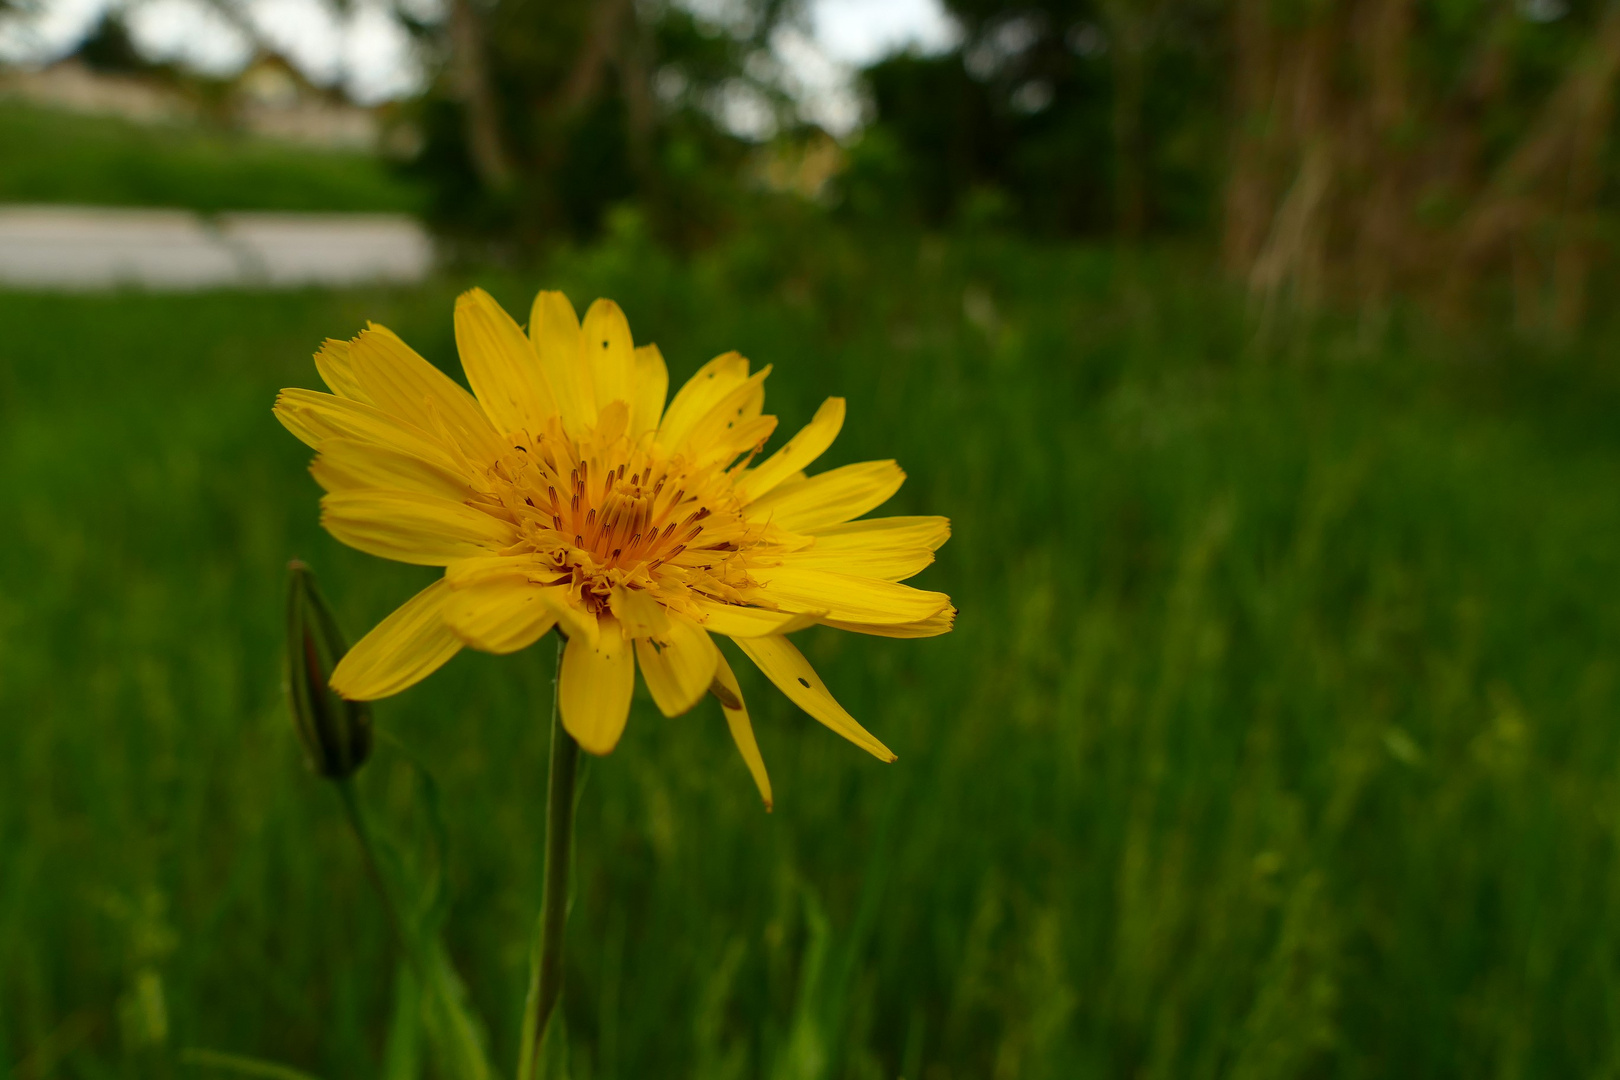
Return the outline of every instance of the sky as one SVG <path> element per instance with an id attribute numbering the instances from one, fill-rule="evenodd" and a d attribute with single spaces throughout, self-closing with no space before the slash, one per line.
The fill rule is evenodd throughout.
<path id="1" fill-rule="evenodd" d="M 958 32 L 938 0 L 808 0 L 808 30 L 784 29 L 773 43 L 775 54 L 810 117 L 837 133 L 848 132 L 859 123 L 860 105 L 853 91 L 853 70 L 886 54 L 910 47 L 929 53 L 951 47 Z M 322 0 L 250 0 L 249 9 L 262 35 L 320 83 L 344 82 L 354 98 L 370 104 L 410 94 L 421 77 L 407 38 L 379 0 L 354 0 L 348 20 L 337 23 Z M 148 54 L 223 75 L 237 69 L 247 59 L 248 42 L 203 0 L 143 0 L 132 6 L 128 20 L 138 45 Z M 43 0 L 39 13 L 27 21 L 0 25 L 0 60 L 42 63 L 70 51 L 114 0 Z M 691 10 L 723 20 L 726 0 L 682 0 Z M 734 119 L 740 130 L 751 126 L 747 102 L 738 102 Z"/>

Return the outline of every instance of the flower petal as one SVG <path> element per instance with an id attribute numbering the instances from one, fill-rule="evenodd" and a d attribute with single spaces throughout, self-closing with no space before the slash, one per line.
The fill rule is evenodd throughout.
<path id="1" fill-rule="evenodd" d="M 894 582 L 902 581 L 915 575 L 935 561 L 934 553 L 926 548 L 875 548 L 844 550 L 823 548 L 818 544 L 814 547 L 783 555 L 783 565 L 790 568 L 826 570 L 842 574 Z"/>
<path id="2" fill-rule="evenodd" d="M 627 721 L 634 685 L 634 661 L 631 648 L 614 621 L 607 620 L 595 646 L 578 636 L 570 637 L 565 651 L 559 680 L 558 695 L 564 727 L 587 752 L 606 755 L 616 746 Z"/>
<path id="3" fill-rule="evenodd" d="M 769 779 L 735 675 L 723 656 L 719 656 L 711 689 L 721 706 L 735 743 L 759 791 L 767 811 L 773 809 L 773 797 Z"/>
<path id="4" fill-rule="evenodd" d="M 482 651 L 499 654 L 513 653 L 532 644 L 557 624 L 557 617 L 544 596 L 544 588 L 509 580 L 493 580 L 454 590 L 444 607 L 444 620 L 453 632 L 467 644 Z"/>
<path id="5" fill-rule="evenodd" d="M 757 499 L 808 466 L 830 447 L 840 431 L 845 418 L 846 404 L 843 398 L 833 397 L 826 400 L 809 423 L 764 462 L 743 475 L 737 484 L 737 490 L 746 503 Z"/>
<path id="6" fill-rule="evenodd" d="M 708 632 L 690 619 L 672 612 L 668 618 L 669 628 L 661 641 L 645 638 L 636 638 L 636 652 L 644 680 L 650 693 L 664 715 L 674 717 L 686 712 L 709 691 L 720 655 Z"/>
<path id="7" fill-rule="evenodd" d="M 936 551 L 951 535 L 950 519 L 940 516 L 895 516 L 854 521 L 811 530 L 816 539 L 816 548 L 850 550 L 877 547 L 908 548 L 920 547 Z"/>
<path id="8" fill-rule="evenodd" d="M 546 575 L 555 576 L 554 563 L 547 557 L 537 553 L 515 555 L 495 555 L 483 554 L 446 564 L 445 579 L 455 588 L 459 589 L 494 580 L 522 581 L 543 584 Z"/>
<path id="9" fill-rule="evenodd" d="M 662 446 L 671 448 L 683 441 L 689 429 L 732 389 L 747 380 L 749 362 L 737 352 L 728 352 L 709 361 L 680 389 L 664 414 L 655 439 Z"/>
<path id="10" fill-rule="evenodd" d="M 331 438 L 348 439 L 385 446 L 455 471 L 460 468 L 456 458 L 438 437 L 371 405 L 355 400 L 298 388 L 287 388 L 280 392 L 273 410 L 278 420 L 301 441 L 318 450 Z"/>
<path id="11" fill-rule="evenodd" d="M 492 553 L 515 543 L 519 535 L 516 527 L 466 505 L 431 496 L 407 491 L 345 491 L 327 494 L 322 501 L 322 523 L 334 536 L 345 544 L 381 557 L 409 563 L 442 566 L 457 560 Z"/>
<path id="12" fill-rule="evenodd" d="M 311 467 L 311 473 L 326 492 L 379 489 L 410 491 L 459 502 L 475 495 L 464 477 L 444 467 L 392 448 L 346 439 L 330 439 L 323 442 L 321 452 Z"/>
<path id="13" fill-rule="evenodd" d="M 747 507 L 743 515 L 750 521 L 767 520 L 778 527 L 791 532 L 807 532 L 848 521 L 880 505 L 895 493 L 904 481 L 905 475 L 896 462 L 888 460 L 857 463 L 828 471 L 799 482 L 783 484 Z"/>
<path id="14" fill-rule="evenodd" d="M 628 433 L 633 440 L 657 428 L 664 409 L 668 388 L 668 371 L 660 351 L 656 345 L 650 344 L 635 348 L 631 411 Z"/>
<path id="15" fill-rule="evenodd" d="M 822 620 L 823 625 L 848 631 L 879 637 L 913 639 L 939 636 L 952 630 L 957 612 L 953 606 L 947 606 L 929 618 L 912 623 L 882 624 L 849 622 L 830 619 Z"/>
<path id="16" fill-rule="evenodd" d="M 834 699 L 812 667 L 795 646 L 783 636 L 732 639 L 737 645 L 784 694 L 812 716 L 842 736 L 881 759 L 890 762 L 898 759 L 894 754 L 850 716 Z"/>
<path id="17" fill-rule="evenodd" d="M 370 399 L 356 379 L 350 363 L 349 352 L 349 342 L 328 338 L 313 358 L 320 376 L 333 394 L 370 404 Z"/>
<path id="18" fill-rule="evenodd" d="M 444 431 L 463 451 L 485 463 L 495 460 L 504 451 L 504 442 L 475 399 L 467 390 L 415 352 L 401 339 L 385 327 L 374 324 L 354 339 L 349 350 L 351 370 L 370 401 L 382 410 L 399 417 L 428 432 Z"/>
<path id="19" fill-rule="evenodd" d="M 438 669 L 462 648 L 462 642 L 445 624 L 441 613 L 451 590 L 441 578 L 414 596 L 370 631 L 345 654 L 332 673 L 331 685 L 340 695 L 351 700 L 373 700 L 399 693 Z"/>
<path id="20" fill-rule="evenodd" d="M 508 434 L 522 430 L 539 433 L 558 412 L 555 398 L 528 338 L 506 312 L 484 290 L 474 288 L 457 298 L 455 313 L 455 337 L 464 370 L 481 406 L 500 432 Z"/>
<path id="21" fill-rule="evenodd" d="M 596 299 L 588 309 L 581 328 L 585 354 L 595 388 L 595 399 L 599 408 L 615 400 L 624 401 L 628 406 L 633 400 L 632 388 L 635 368 L 633 339 L 627 320 L 618 304 L 609 299 Z"/>
<path id="22" fill-rule="evenodd" d="M 554 392 L 565 429 L 577 436 L 596 421 L 597 409 L 596 391 L 584 350 L 579 319 L 571 303 L 563 292 L 543 290 L 537 294 L 531 310 L 529 335 L 539 359 L 539 364 Z"/>
<path id="23" fill-rule="evenodd" d="M 773 369 L 768 365 L 719 397 L 691 426 L 680 441 L 666 445 L 674 452 L 683 452 L 692 458 L 706 464 L 735 457 L 743 449 L 751 448 L 774 430 L 775 418 L 770 418 L 767 429 L 760 434 L 759 425 L 751 422 L 761 419 L 764 397 L 763 382 Z M 718 449 L 736 447 L 728 454 L 713 452 Z"/>
<path id="24" fill-rule="evenodd" d="M 548 604 L 563 630 L 572 639 L 578 638 L 595 647 L 601 634 L 606 632 L 598 618 L 592 613 L 575 603 L 568 587 L 548 587 L 543 590 L 544 601 Z M 622 633 L 615 623 L 612 628 L 612 634 Z"/>
<path id="25" fill-rule="evenodd" d="M 670 618 L 665 608 L 644 590 L 614 586 L 610 592 L 609 600 L 611 609 L 627 635 L 633 638 L 654 637 L 663 639 L 670 633 Z"/>
<path id="26" fill-rule="evenodd" d="M 785 564 L 777 567 L 755 568 L 749 574 L 759 582 L 765 594 L 786 610 L 825 612 L 826 620 L 884 624 L 912 623 L 928 619 L 950 604 L 949 597 L 942 593 L 926 591 L 889 581 Z"/>
<path id="27" fill-rule="evenodd" d="M 548 584 L 555 576 L 554 567 L 547 557 L 536 554 L 520 555 L 487 555 L 458 560 L 446 565 L 445 578 L 456 590 L 493 583 L 534 587 L 538 592 L 540 601 L 546 605 L 568 637 L 581 637 L 594 645 L 600 630 L 595 616 L 574 602 L 572 592 L 567 586 Z"/>
<path id="28" fill-rule="evenodd" d="M 707 631 L 731 637 L 755 637 L 790 633 L 816 624 L 825 612 L 783 612 L 754 607 L 748 607 L 705 600 L 700 600 L 695 604 Z"/>

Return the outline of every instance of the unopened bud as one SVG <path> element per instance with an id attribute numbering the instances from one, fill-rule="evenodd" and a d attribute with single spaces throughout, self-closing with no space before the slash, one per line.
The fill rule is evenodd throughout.
<path id="1" fill-rule="evenodd" d="M 290 712 L 311 769 L 323 777 L 338 780 L 352 776 L 368 758 L 372 741 L 371 715 L 367 703 L 344 700 L 328 685 L 332 671 L 349 648 L 332 614 L 316 586 L 313 573 L 302 561 L 290 562 L 287 614 L 287 689 Z"/>

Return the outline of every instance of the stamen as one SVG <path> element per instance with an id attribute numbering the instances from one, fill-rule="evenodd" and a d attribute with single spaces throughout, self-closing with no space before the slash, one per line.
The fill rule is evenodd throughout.
<path id="1" fill-rule="evenodd" d="M 656 588 L 669 591 L 671 602 L 691 590 L 729 589 L 747 582 L 751 550 L 765 539 L 761 526 L 744 523 L 734 511 L 730 490 L 738 471 L 751 463 L 697 467 L 680 457 L 666 462 L 620 438 L 611 444 L 575 443 L 556 424 L 536 438 L 513 432 L 510 451 L 488 467 L 490 512 L 509 515 L 520 527 L 525 548 L 544 558 L 545 578 L 570 589 L 591 612 L 606 611 L 610 584 L 632 574 L 644 585 L 650 572 Z M 710 518 L 726 523 L 713 537 L 706 533 Z M 591 464 L 594 460 L 600 487 L 592 486 Z"/>

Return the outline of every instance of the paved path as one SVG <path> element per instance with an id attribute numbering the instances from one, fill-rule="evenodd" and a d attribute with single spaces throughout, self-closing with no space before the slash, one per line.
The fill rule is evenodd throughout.
<path id="1" fill-rule="evenodd" d="M 156 290 L 191 290 L 215 287 L 283 287 L 350 284 L 375 281 L 410 282 L 422 279 L 433 267 L 433 249 L 429 237 L 416 221 L 403 215 L 234 213 L 205 217 L 185 211 L 77 207 L 0 205 L 0 286 L 80 290 L 138 287 Z"/>

